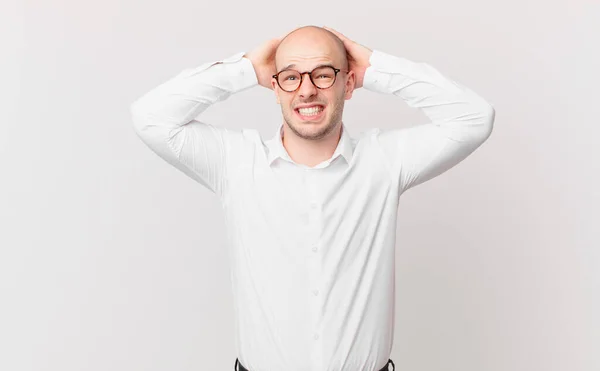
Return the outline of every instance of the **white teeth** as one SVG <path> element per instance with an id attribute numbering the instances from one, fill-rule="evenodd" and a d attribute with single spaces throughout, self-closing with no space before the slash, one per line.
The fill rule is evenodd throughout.
<path id="1" fill-rule="evenodd" d="M 319 106 L 315 107 L 307 108 L 300 108 L 298 109 L 299 113 L 305 116 L 310 116 L 315 115 L 319 113 L 323 110 L 323 107 Z"/>

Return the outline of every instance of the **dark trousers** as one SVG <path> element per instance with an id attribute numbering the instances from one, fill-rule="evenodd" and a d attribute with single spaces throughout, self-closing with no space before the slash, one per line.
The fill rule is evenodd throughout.
<path id="1" fill-rule="evenodd" d="M 234 371 L 250 371 L 244 367 L 239 361 L 237 357 L 234 366 Z M 391 364 L 393 368 L 393 371 L 395 371 L 395 367 L 394 362 L 390 359 L 389 359 L 385 366 L 380 370 L 378 371 L 388 371 L 389 369 L 389 365 Z M 239 369 L 238 367 L 239 365 Z"/>

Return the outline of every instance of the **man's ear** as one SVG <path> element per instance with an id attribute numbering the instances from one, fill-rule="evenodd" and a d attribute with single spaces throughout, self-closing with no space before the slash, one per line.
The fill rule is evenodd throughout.
<path id="1" fill-rule="evenodd" d="M 345 88 L 345 100 L 347 100 L 351 99 L 355 86 L 355 72 L 351 70 L 348 74 L 348 77 L 346 81 Z"/>

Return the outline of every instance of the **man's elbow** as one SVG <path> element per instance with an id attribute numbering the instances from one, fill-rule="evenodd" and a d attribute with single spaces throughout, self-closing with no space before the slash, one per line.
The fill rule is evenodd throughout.
<path id="1" fill-rule="evenodd" d="M 491 134 L 492 133 L 495 119 L 495 111 L 494 107 L 490 104 L 489 103 L 484 111 L 483 122 L 483 137 L 484 135 L 483 141 L 487 140 Z"/>
<path id="2" fill-rule="evenodd" d="M 469 147 L 476 148 L 483 144 L 492 134 L 495 118 L 495 109 L 490 104 L 486 104 L 479 109 L 476 117 L 472 120 L 472 124 L 468 126 L 466 130 L 462 132 L 462 141 Z"/>

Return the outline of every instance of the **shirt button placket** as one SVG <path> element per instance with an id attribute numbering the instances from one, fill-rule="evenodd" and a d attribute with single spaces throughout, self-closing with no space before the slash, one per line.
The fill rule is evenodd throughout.
<path id="1" fill-rule="evenodd" d="M 306 181 L 308 200 L 308 212 L 310 223 L 310 231 L 309 240 L 311 243 L 308 247 L 311 255 L 308 260 L 309 264 L 309 274 L 310 302 L 310 306 L 313 320 L 312 324 L 313 334 L 313 360 L 316 367 L 320 367 L 321 363 L 320 358 L 320 349 L 321 316 L 321 304 L 319 287 L 320 285 L 320 269 L 319 238 L 321 233 L 320 212 L 321 212 L 318 200 L 316 180 L 316 169 L 311 169 L 306 172 Z"/>

